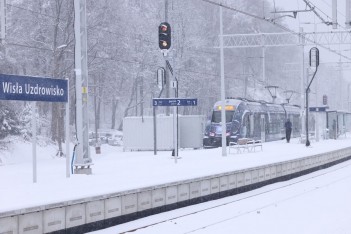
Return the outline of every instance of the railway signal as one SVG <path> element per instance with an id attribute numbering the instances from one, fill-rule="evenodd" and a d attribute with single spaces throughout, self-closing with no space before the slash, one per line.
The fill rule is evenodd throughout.
<path id="1" fill-rule="evenodd" d="M 159 25 L 159 48 L 162 50 L 168 50 L 171 46 L 171 27 L 169 23 L 165 22 L 164 22 Z"/>
<path id="2" fill-rule="evenodd" d="M 306 89 L 306 131 L 306 147 L 310 146 L 309 135 L 308 119 L 309 107 L 309 93 L 310 87 L 313 81 L 318 70 L 319 62 L 319 49 L 316 47 L 314 47 L 310 49 L 309 56 L 309 63 L 312 70 L 313 68 L 314 72 L 313 76 L 311 79 Z"/>

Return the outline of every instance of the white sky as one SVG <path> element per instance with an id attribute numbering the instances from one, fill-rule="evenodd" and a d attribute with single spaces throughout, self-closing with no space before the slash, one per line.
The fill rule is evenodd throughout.
<path id="1" fill-rule="evenodd" d="M 295 139 L 289 144 L 284 141 L 268 142 L 263 144 L 263 151 L 238 154 L 229 154 L 224 158 L 221 153 L 221 148 L 205 150 L 180 150 L 181 157 L 176 165 L 169 152 L 159 152 L 156 157 L 152 152 L 123 152 L 121 147 L 102 145 L 102 155 L 95 155 L 93 147 L 91 150 L 93 161 L 93 175 L 73 175 L 66 179 L 65 158 L 54 157 L 57 150 L 53 147 L 38 147 L 38 183 L 32 184 L 32 167 L 31 150 L 31 144 L 13 140 L 13 145 L 10 151 L 0 154 L 0 158 L 3 163 L 0 169 L 0 212 L 4 212 L 19 209 L 83 198 L 150 186 L 182 180 L 222 173 L 302 157 L 351 146 L 351 138 L 342 138 L 338 140 L 326 140 L 318 142 L 312 142 L 312 147 L 306 147 Z M 193 169 L 196 164 L 196 170 Z"/>
<path id="2" fill-rule="evenodd" d="M 285 23 L 289 25 L 290 28 L 297 32 L 301 26 L 305 32 L 325 32 L 350 31 L 350 29 L 347 29 L 345 25 L 346 19 L 346 5 L 345 0 L 337 0 L 337 20 L 339 25 L 337 29 L 333 29 L 332 26 L 328 26 L 322 23 L 322 21 L 312 12 L 303 12 L 297 14 L 297 20 L 289 17 L 284 17 Z M 344 62 L 343 67 L 344 74 L 343 78 L 349 82 L 351 82 L 351 41 L 349 45 L 335 45 L 331 46 L 332 49 L 337 51 L 350 58 L 350 59 L 341 58 L 337 55 L 321 48 L 320 49 L 320 59 L 321 63 L 328 63 L 329 66 L 335 67 L 335 69 L 339 69 L 339 65 L 337 64 L 339 61 Z M 272 7 L 275 2 L 275 5 L 278 10 L 283 10 L 287 11 L 294 10 L 306 10 L 306 3 L 302 0 L 271 0 Z M 318 12 L 324 19 L 328 21 L 332 21 L 332 0 L 309 0 L 312 4 L 316 6 Z M 305 48 L 305 53 L 308 53 L 309 48 Z"/>

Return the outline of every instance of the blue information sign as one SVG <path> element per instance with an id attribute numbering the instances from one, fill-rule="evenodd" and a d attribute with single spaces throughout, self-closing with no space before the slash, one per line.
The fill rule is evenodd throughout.
<path id="1" fill-rule="evenodd" d="M 309 107 L 309 111 L 314 112 L 326 112 L 326 109 L 329 107 L 325 106 L 323 107 Z"/>
<path id="2" fill-rule="evenodd" d="M 68 98 L 68 81 L 61 79 L 43 78 L 26 76 L 8 75 L 0 74 L 0 100 L 13 100 L 34 101 L 57 102 L 67 102 Z"/>
<path id="3" fill-rule="evenodd" d="M 197 99 L 193 98 L 187 99 L 189 98 L 154 98 L 153 101 L 153 106 L 197 106 Z"/>

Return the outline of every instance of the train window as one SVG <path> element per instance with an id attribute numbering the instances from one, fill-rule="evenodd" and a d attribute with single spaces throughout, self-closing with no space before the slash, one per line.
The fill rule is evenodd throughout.
<path id="1" fill-rule="evenodd" d="M 216 123 L 220 123 L 221 121 L 221 111 L 213 111 L 212 118 L 211 122 Z M 226 113 L 226 121 L 227 123 L 232 122 L 233 117 L 234 113 L 234 111 L 228 111 L 224 112 Z"/>

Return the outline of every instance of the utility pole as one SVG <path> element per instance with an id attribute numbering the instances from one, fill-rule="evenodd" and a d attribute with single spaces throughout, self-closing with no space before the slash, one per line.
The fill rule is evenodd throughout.
<path id="1" fill-rule="evenodd" d="M 165 73 L 166 87 L 166 98 L 170 98 L 170 82 L 169 70 L 167 64 L 167 59 L 165 59 Z M 168 0 L 165 0 L 165 22 L 168 22 Z M 170 114 L 170 107 L 167 106 L 166 109 L 166 116 L 169 116 Z M 165 53 L 164 56 L 166 56 Z"/>
<path id="2" fill-rule="evenodd" d="M 75 168 L 75 173 L 82 174 L 91 174 L 93 170 L 89 167 L 92 165 L 92 160 L 90 156 L 88 129 L 89 125 L 88 118 L 88 80 L 87 57 L 87 38 L 86 15 L 86 0 L 74 0 L 75 20 L 74 19 L 75 41 L 75 65 L 76 87 L 76 124 L 77 138 L 76 156 L 74 164 Z"/>
<path id="3" fill-rule="evenodd" d="M 6 7 L 5 0 L 0 0 L 0 30 L 1 28 L 0 39 L 2 43 L 5 39 L 6 33 Z"/>
<path id="4" fill-rule="evenodd" d="M 301 72 L 300 76 L 301 76 L 300 84 L 301 104 L 301 111 L 300 115 L 301 121 L 301 134 L 305 133 L 304 132 L 304 125 L 305 125 L 303 116 L 304 110 L 303 112 L 305 103 L 304 100 L 305 100 L 304 95 L 304 79 L 305 74 L 304 59 L 304 46 L 305 40 L 304 36 L 303 29 L 301 26 L 300 28 L 299 44 L 301 51 Z"/>
<path id="5" fill-rule="evenodd" d="M 224 65 L 224 61 L 223 34 L 223 19 L 222 6 L 220 6 L 220 54 L 220 60 L 221 80 L 221 99 L 222 105 L 221 112 L 222 140 L 222 156 L 227 156 L 226 147 L 226 124 L 225 105 L 225 92 Z"/>

